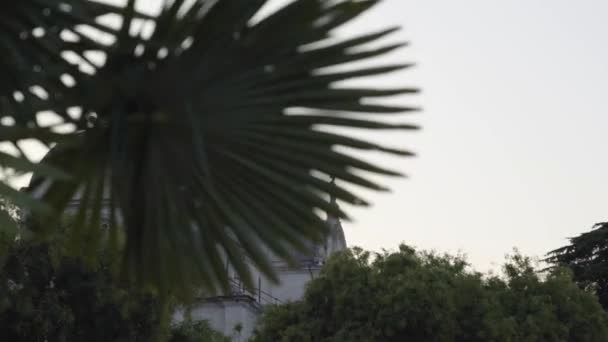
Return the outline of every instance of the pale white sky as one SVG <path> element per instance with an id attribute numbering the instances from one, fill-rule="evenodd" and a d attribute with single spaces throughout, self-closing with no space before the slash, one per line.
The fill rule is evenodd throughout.
<path id="1" fill-rule="evenodd" d="M 608 2 L 601 0 L 461 0 L 384 0 L 378 7 L 341 31 L 346 36 L 400 24 L 405 29 L 388 40 L 406 40 L 412 42 L 410 47 L 379 60 L 388 63 L 417 62 L 418 67 L 410 71 L 373 80 L 372 84 L 384 86 L 419 86 L 424 90 L 420 96 L 392 99 L 397 102 L 424 106 L 424 112 L 405 118 L 424 126 L 421 132 L 366 135 L 388 144 L 410 148 L 419 154 L 417 158 L 402 160 L 370 154 L 372 160 L 410 174 L 410 179 L 380 179 L 394 190 L 389 194 L 364 193 L 375 204 L 372 208 L 350 210 L 355 221 L 344 224 L 349 244 L 375 250 L 395 248 L 401 241 L 425 249 L 466 253 L 473 264 L 483 270 L 496 267 L 515 246 L 528 255 L 538 256 L 565 243 L 565 238 L 588 230 L 593 223 L 608 219 L 607 194 L 608 158 L 603 144 L 608 126 L 606 93 L 608 89 L 608 49 L 606 42 Z M 160 0 L 139 0 L 142 7 L 149 9 L 158 5 Z M 288 0 L 270 0 L 270 7 L 280 5 Z"/>
<path id="2" fill-rule="evenodd" d="M 606 44 L 608 2 L 600 0 L 518 0 L 500 1 L 478 0 L 386 0 L 357 24 L 356 30 L 397 23 L 405 27 L 402 37 L 412 42 L 412 47 L 392 56 L 391 60 L 410 60 L 420 64 L 415 70 L 391 78 L 386 81 L 419 85 L 425 91 L 414 100 L 426 109 L 415 119 L 424 126 L 424 131 L 408 137 L 390 136 L 396 145 L 404 144 L 419 153 L 419 157 L 405 162 L 393 162 L 411 175 L 411 179 L 388 182 L 394 190 L 391 195 L 370 195 L 375 205 L 372 209 L 354 211 L 355 223 L 345 225 L 349 243 L 373 249 L 392 248 L 402 241 L 416 246 L 444 251 L 464 251 L 472 263 L 482 269 L 494 268 L 515 245 L 524 253 L 539 256 L 567 242 L 564 238 L 588 230 L 593 223 L 608 219 L 607 194 L 608 159 L 605 140 L 608 127 L 608 48 Z"/>

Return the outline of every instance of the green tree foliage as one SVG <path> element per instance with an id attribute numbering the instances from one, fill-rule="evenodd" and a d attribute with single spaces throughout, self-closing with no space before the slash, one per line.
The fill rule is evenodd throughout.
<path id="1" fill-rule="evenodd" d="M 108 266 L 102 263 L 94 266 L 86 264 L 79 258 L 63 256 L 61 248 L 58 244 L 45 243 L 39 244 L 17 241 L 11 246 L 0 273 L 0 341 L 47 341 L 51 342 L 92 341 L 153 341 L 164 334 L 162 328 L 160 303 L 154 293 L 138 289 L 130 289 L 118 284 L 110 271 Z"/>
<path id="2" fill-rule="evenodd" d="M 552 251 L 548 253 L 547 261 L 558 267 L 568 267 L 573 271 L 574 277 L 581 287 L 589 289 L 596 292 L 604 309 L 608 311 L 608 223 L 597 223 L 591 231 L 583 233 L 576 237 L 570 238 L 570 244 Z"/>
<path id="3" fill-rule="evenodd" d="M 0 75 L 0 141 L 12 144 L 14 153 L 0 152 L 0 167 L 23 172 L 35 171 L 39 177 L 30 190 L 43 200 L 39 202 L 0 181 L 0 194 L 44 217 L 43 222 L 65 211 L 74 195 L 79 193 L 83 204 L 76 218 L 82 250 L 95 251 L 99 243 L 121 249 L 126 275 L 139 282 L 167 289 L 176 284 L 198 284 L 212 290 L 227 284 L 223 257 L 227 258 L 244 282 L 251 283 L 245 257 L 272 279 L 273 272 L 263 248 L 288 259 L 290 249 L 304 249 L 303 240 L 319 238 L 327 228 L 315 213 L 319 209 L 347 216 L 327 201 L 328 194 L 354 205 L 368 204 L 344 185 L 352 184 L 375 190 L 386 190 L 359 171 L 396 176 L 401 174 L 343 152 L 347 150 L 368 150 L 403 156 L 413 153 L 337 133 L 327 127 L 384 130 L 416 130 L 416 125 L 383 121 L 382 116 L 417 111 L 414 107 L 383 104 L 384 97 L 417 92 L 415 88 L 354 87 L 342 82 L 407 69 L 411 64 L 341 67 L 347 64 L 380 56 L 402 47 L 404 43 L 383 43 L 379 41 L 399 28 L 381 29 L 345 39 L 337 37 L 336 29 L 374 7 L 381 0 L 296 0 L 265 16 L 257 16 L 268 0 L 165 0 L 159 13 L 150 17 L 136 11 L 137 0 L 124 1 L 122 5 L 105 5 L 93 0 L 24 0 L 0 5 Z M 40 165 L 26 158 L 18 142 L 29 139 L 54 147 L 53 152 Z M 100 208 L 106 203 L 113 239 L 90 237 L 100 226 Z M 55 125 L 46 127 L 41 118 L 55 112 Z M 336 178 L 336 183 L 327 183 L 328 174 Z"/>
<path id="4" fill-rule="evenodd" d="M 20 209 L 3 197 L 0 197 L 0 265 L 3 265 L 5 260 L 15 241 L 19 232 L 19 223 L 21 219 L 21 214 Z"/>
<path id="5" fill-rule="evenodd" d="M 229 338 L 214 330 L 210 326 L 207 321 L 185 321 L 180 324 L 176 325 L 172 328 L 171 337 L 168 342 L 230 342 L 230 338 Z"/>
<path id="6" fill-rule="evenodd" d="M 334 255 L 324 267 L 319 277 L 310 282 L 303 301 L 272 307 L 266 310 L 254 341 L 442 341 L 541 341 L 608 341 L 608 319 L 594 295 L 582 290 L 572 281 L 571 274 L 563 269 L 556 269 L 542 276 L 532 267 L 530 260 L 519 255 L 512 256 L 504 267 L 504 277 L 490 276 L 471 271 L 463 258 L 419 252 L 403 244 L 398 252 L 375 255 L 357 249 Z"/>
<path id="7" fill-rule="evenodd" d="M 59 240 L 51 242 L 35 244 L 31 242 L 19 241 L 12 242 L 0 272 L 0 341 L 23 342 L 43 341 L 54 342 L 90 341 L 143 342 L 166 340 L 170 342 L 228 342 L 228 338 L 215 331 L 204 321 L 196 322 L 186 321 L 173 325 L 169 323 L 171 308 L 167 300 L 161 301 L 155 291 L 129 287 L 120 283 L 110 270 L 111 266 L 107 254 L 98 260 L 106 260 L 93 265 L 80 258 L 66 255 Z"/>

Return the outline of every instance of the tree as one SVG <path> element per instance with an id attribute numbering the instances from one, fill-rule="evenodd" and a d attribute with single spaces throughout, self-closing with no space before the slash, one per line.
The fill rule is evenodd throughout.
<path id="1" fill-rule="evenodd" d="M 17 342 L 28 341 L 68 342 L 73 341 L 117 341 L 126 342 L 167 340 L 171 342 L 230 341 L 210 327 L 206 321 L 197 322 L 186 321 L 173 325 L 169 324 L 171 306 L 167 308 L 154 290 L 135 288 L 120 283 L 110 270 L 111 264 L 108 255 L 104 255 L 101 262 L 91 265 L 78 258 L 65 255 L 60 240 L 51 242 L 39 243 L 16 241 L 10 247 L 0 272 L 0 327 L 0 340 Z"/>
<path id="2" fill-rule="evenodd" d="M 4 262 L 6 256 L 10 248 L 14 242 L 18 233 L 18 223 L 20 219 L 20 213 L 18 208 L 9 201 L 4 198 L 0 197 L 0 265 Z"/>
<path id="3" fill-rule="evenodd" d="M 569 239 L 571 244 L 549 252 L 546 261 L 558 267 L 568 267 L 573 271 L 574 277 L 581 287 L 595 291 L 604 309 L 608 311 L 608 223 L 599 223 L 594 226 L 592 230 Z"/>
<path id="4" fill-rule="evenodd" d="M 109 263 L 104 262 L 93 265 L 85 263 L 82 259 L 63 255 L 61 244 L 55 243 L 34 243 L 16 240 L 11 247 L 0 271 L 0 327 L 0 341 L 47 341 L 51 342 L 72 341 L 153 341 L 167 333 L 160 327 L 167 326 L 162 320 L 160 303 L 154 292 L 120 285 L 109 270 Z"/>
<path id="5" fill-rule="evenodd" d="M 230 338 L 227 337 L 216 331 L 211 328 L 207 321 L 185 321 L 173 327 L 169 342 L 230 342 Z"/>
<path id="6" fill-rule="evenodd" d="M 214 290 L 228 284 L 223 261 L 226 257 L 243 281 L 251 283 L 246 258 L 272 279 L 274 274 L 264 251 L 266 247 L 276 255 L 289 258 L 291 248 L 305 249 L 304 240 L 320 238 L 327 228 L 315 213 L 318 208 L 345 217 L 345 213 L 328 203 L 327 194 L 354 205 L 368 204 L 346 188 L 347 183 L 377 190 L 386 190 L 357 171 L 398 176 L 396 172 L 343 152 L 338 147 L 410 156 L 412 152 L 387 147 L 319 127 L 410 130 L 416 125 L 383 122 L 377 115 L 416 111 L 414 107 L 386 105 L 369 99 L 417 92 L 416 88 L 369 88 L 344 86 L 343 81 L 389 73 L 412 66 L 405 64 L 339 69 L 333 68 L 381 55 L 405 45 L 401 43 L 367 47 L 398 28 L 375 31 L 345 40 L 335 38 L 335 29 L 376 5 L 380 0 L 296 0 L 268 16 L 257 15 L 268 0 L 225 0 L 165 1 L 159 14 L 151 15 L 138 12 L 135 0 L 122 5 L 110 5 L 89 0 L 40 1 L 24 0 L 0 5 L 0 75 L 0 141 L 13 145 L 13 152 L 0 152 L 0 165 L 14 174 L 36 171 L 37 177 L 28 196 L 0 181 L 0 194 L 44 217 L 39 221 L 57 220 L 77 193 L 82 202 L 73 233 L 83 250 L 94 251 L 99 243 L 123 252 L 123 274 L 141 284 L 150 284 L 167 291 L 177 284 L 192 283 Z M 18 143 L 30 138 L 55 148 L 42 164 L 30 161 Z M 101 206 L 109 199 L 110 239 L 100 238 Z M 49 126 L 40 118 L 52 114 L 56 123 Z M 337 183 L 327 183 L 327 174 L 337 178 Z M 49 232 L 35 231 L 42 236 Z"/>
<path id="7" fill-rule="evenodd" d="M 320 276 L 310 283 L 302 301 L 272 307 L 265 311 L 254 341 L 537 341 L 608 341 L 608 318 L 593 295 L 577 287 L 567 270 L 556 269 L 542 277 L 532 266 L 529 259 L 518 255 L 513 256 L 504 267 L 504 277 L 485 275 L 469 270 L 467 263 L 460 257 L 420 252 L 402 244 L 398 252 L 374 254 L 357 249 L 334 255 L 322 269 Z"/>

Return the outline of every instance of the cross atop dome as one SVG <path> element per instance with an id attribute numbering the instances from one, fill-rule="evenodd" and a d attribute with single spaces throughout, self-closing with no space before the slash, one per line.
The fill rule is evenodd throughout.
<path id="1" fill-rule="evenodd" d="M 344 231 L 339 218 L 331 213 L 327 212 L 326 224 L 328 225 L 329 229 L 328 235 L 324 242 L 323 250 L 318 252 L 320 252 L 323 254 L 323 258 L 326 259 L 331 254 L 338 251 L 343 250 L 347 248 Z M 338 208 L 337 198 L 333 195 L 330 195 L 330 204 L 336 208 Z M 333 185 L 335 185 L 335 178 L 336 177 L 332 176 L 330 182 Z"/>

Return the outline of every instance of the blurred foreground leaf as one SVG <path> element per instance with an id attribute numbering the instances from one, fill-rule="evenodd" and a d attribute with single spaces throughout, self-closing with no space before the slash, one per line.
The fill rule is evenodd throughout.
<path id="1" fill-rule="evenodd" d="M 417 129 L 415 125 L 384 120 L 388 116 L 417 111 L 415 107 L 386 104 L 378 99 L 417 92 L 409 87 L 370 88 L 345 85 L 344 81 L 386 74 L 411 67 L 407 64 L 352 67 L 351 63 L 383 55 L 404 46 L 380 40 L 397 29 L 378 30 L 347 39 L 333 37 L 335 29 L 364 13 L 380 1 L 372 0 L 297 0 L 261 19 L 256 16 L 267 0 L 179 1 L 165 1 L 161 13 L 145 27 L 134 10 L 122 10 L 123 27 L 113 33 L 116 41 L 104 48 L 105 62 L 88 75 L 81 75 L 71 95 L 82 112 L 77 134 L 73 134 L 69 143 L 57 145 L 42 163 L 69 173 L 70 179 L 49 178 L 50 174 L 35 176 L 30 190 L 57 211 L 72 213 L 70 234 L 74 246 L 83 254 L 94 255 L 100 246 L 123 252 L 123 274 L 134 281 L 184 293 L 200 285 L 211 292 L 228 285 L 226 268 L 229 264 L 246 284 L 251 285 L 250 263 L 272 278 L 271 255 L 289 260 L 294 250 L 305 250 L 308 241 L 322 239 L 327 228 L 318 214 L 319 209 L 346 218 L 346 214 L 328 201 L 328 194 L 353 205 L 367 205 L 349 185 L 378 190 L 387 190 L 367 177 L 370 173 L 400 177 L 401 172 L 371 163 L 342 149 L 373 151 L 402 156 L 414 155 L 410 151 L 381 145 L 368 140 L 342 134 L 333 128 L 355 128 L 396 131 Z M 57 226 L 44 214 L 35 229 L 43 234 Z M 338 183 L 327 182 L 331 175 Z"/>

